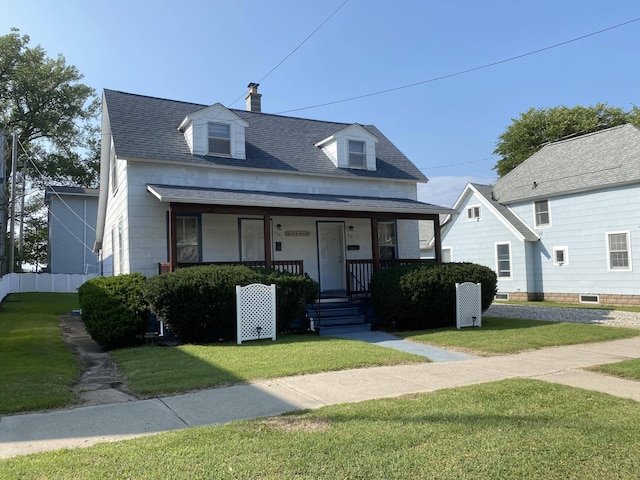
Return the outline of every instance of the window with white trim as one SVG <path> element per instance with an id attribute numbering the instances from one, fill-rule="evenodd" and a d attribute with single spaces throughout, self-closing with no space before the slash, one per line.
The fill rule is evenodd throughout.
<path id="1" fill-rule="evenodd" d="M 544 227 L 550 225 L 550 217 L 549 204 L 547 200 L 534 201 L 535 225 L 537 227 Z"/>
<path id="2" fill-rule="evenodd" d="M 361 141 L 349 140 L 348 143 L 349 152 L 348 165 L 349 167 L 362 168 L 366 168 L 366 153 L 365 142 Z"/>
<path id="3" fill-rule="evenodd" d="M 629 231 L 624 232 L 613 232 L 607 233 L 608 265 L 609 270 L 628 271 L 632 269 L 631 263 Z"/>
<path id="4" fill-rule="evenodd" d="M 229 124 L 209 122 L 208 125 L 208 151 L 210 155 L 231 155 L 231 141 L 230 126 Z"/>
<path id="5" fill-rule="evenodd" d="M 554 265 L 564 265 L 568 264 L 568 247 L 565 246 L 553 247 L 553 261 Z"/>
<path id="6" fill-rule="evenodd" d="M 452 248 L 450 247 L 443 247 L 442 250 L 442 257 L 441 261 L 444 263 L 447 263 L 452 261 Z"/>
<path id="7" fill-rule="evenodd" d="M 199 218 L 198 216 L 176 216 L 177 262 L 192 263 L 196 263 L 201 261 Z"/>
<path id="8" fill-rule="evenodd" d="M 467 209 L 467 219 L 468 221 L 472 221 L 479 220 L 480 218 L 480 207 L 479 205 L 475 205 L 473 206 L 469 206 Z"/>
<path id="9" fill-rule="evenodd" d="M 498 278 L 512 278 L 511 265 L 511 260 L 510 243 L 496 243 L 496 256 L 497 274 Z"/>

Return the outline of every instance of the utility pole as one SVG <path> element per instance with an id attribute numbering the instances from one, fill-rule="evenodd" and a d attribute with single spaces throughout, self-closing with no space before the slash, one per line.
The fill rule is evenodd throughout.
<path id="1" fill-rule="evenodd" d="M 18 134 L 14 131 L 12 139 L 12 174 L 11 197 L 11 215 L 10 222 L 11 224 L 10 229 L 11 231 L 9 239 L 9 273 L 13 273 L 15 264 L 15 207 L 16 201 L 15 194 L 16 196 L 17 160 L 17 152 Z"/>
<path id="2" fill-rule="evenodd" d="M 23 266 L 24 228 L 25 207 L 26 187 L 27 158 L 25 155 L 23 165 L 21 183 L 21 193 L 20 200 L 21 198 L 20 219 L 19 232 L 18 255 L 18 259 L 21 272 Z"/>
<path id="3" fill-rule="evenodd" d="M 0 277 L 6 273 L 6 259 L 5 255 L 6 239 L 7 213 L 6 177 L 5 179 L 6 171 L 5 151 L 6 143 L 6 131 L 3 125 L 0 124 Z"/>

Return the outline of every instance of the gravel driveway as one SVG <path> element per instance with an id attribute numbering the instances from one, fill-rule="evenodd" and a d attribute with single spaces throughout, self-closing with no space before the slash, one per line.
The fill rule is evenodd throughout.
<path id="1" fill-rule="evenodd" d="M 557 321 L 580 323 L 598 324 L 610 326 L 614 326 L 640 328 L 640 313 L 597 309 L 573 308 L 520 305 L 494 303 L 482 314 L 487 316 L 536 320 Z"/>

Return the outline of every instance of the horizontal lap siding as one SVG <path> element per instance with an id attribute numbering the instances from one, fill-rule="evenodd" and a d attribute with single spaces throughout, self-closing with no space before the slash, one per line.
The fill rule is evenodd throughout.
<path id="1" fill-rule="evenodd" d="M 512 279 L 498 279 L 498 289 L 505 292 L 520 291 L 526 291 L 527 287 L 526 258 L 525 243 L 484 205 L 475 194 L 471 194 L 463 203 L 460 212 L 454 223 L 445 233 L 443 240 L 443 248 L 452 248 L 452 262 L 471 262 L 486 266 L 496 271 L 496 243 L 510 242 L 511 248 L 511 259 Z M 467 221 L 467 206 L 482 205 L 479 220 Z"/>
<path id="2" fill-rule="evenodd" d="M 548 293 L 589 293 L 635 295 L 640 294 L 640 187 L 629 187 L 548 199 L 551 217 L 551 227 L 535 229 L 541 236 L 534 254 L 534 261 L 537 265 L 536 274 L 536 291 Z M 606 232 L 630 231 L 632 271 L 608 271 L 607 255 Z M 531 226 L 533 225 L 533 205 L 529 203 L 514 207 L 514 211 Z M 560 266 L 553 264 L 553 249 L 560 246 L 568 248 L 568 264 Z"/>

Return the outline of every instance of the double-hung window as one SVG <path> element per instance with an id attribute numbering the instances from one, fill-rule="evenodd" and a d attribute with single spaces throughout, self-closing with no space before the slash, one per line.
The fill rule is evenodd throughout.
<path id="1" fill-rule="evenodd" d="M 512 274 L 511 262 L 510 243 L 497 243 L 496 246 L 496 254 L 497 274 L 498 278 L 511 278 Z"/>
<path id="2" fill-rule="evenodd" d="M 550 225 L 550 218 L 549 205 L 548 200 L 542 200 L 534 202 L 535 220 L 535 227 L 545 227 Z"/>
<path id="3" fill-rule="evenodd" d="M 349 155 L 349 159 L 348 164 L 349 167 L 362 168 L 366 167 L 366 153 L 365 142 L 360 141 L 348 140 Z"/>
<path id="4" fill-rule="evenodd" d="M 631 270 L 630 249 L 630 245 L 629 232 L 613 232 L 607 234 L 608 262 L 609 270 Z"/>
<path id="5" fill-rule="evenodd" d="M 230 125 L 227 124 L 210 122 L 208 125 L 208 151 L 210 155 L 231 155 Z"/>

